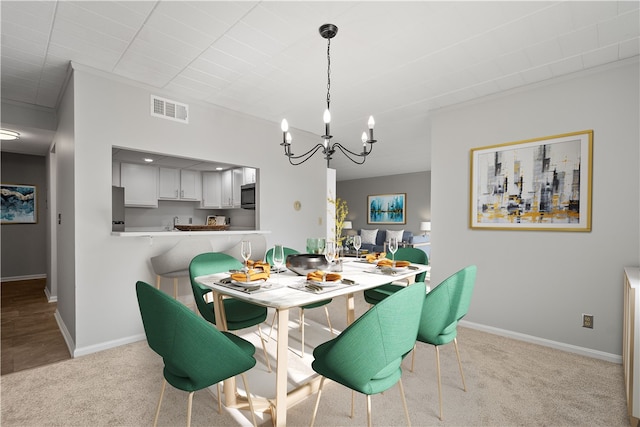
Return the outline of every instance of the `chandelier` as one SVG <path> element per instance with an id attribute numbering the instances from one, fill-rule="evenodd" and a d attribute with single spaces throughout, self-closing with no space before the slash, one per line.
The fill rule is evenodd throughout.
<path id="1" fill-rule="evenodd" d="M 362 142 L 362 151 L 359 153 L 352 151 L 337 142 L 331 143 L 333 137 L 330 133 L 330 124 L 331 120 L 330 105 L 331 68 L 330 49 L 330 44 L 331 40 L 337 33 L 338 27 L 332 24 L 324 24 L 319 29 L 320 35 L 327 40 L 327 85 L 326 108 L 323 118 L 325 125 L 325 134 L 321 136 L 323 142 L 317 144 L 307 152 L 301 155 L 294 155 L 291 150 L 291 144 L 292 138 L 289 131 L 289 126 L 286 119 L 282 120 L 281 127 L 283 134 L 283 141 L 280 145 L 284 147 L 284 154 L 288 157 L 289 161 L 292 165 L 299 165 L 305 162 L 309 159 L 317 152 L 321 150 L 327 163 L 328 168 L 333 155 L 339 149 L 348 159 L 357 164 L 363 164 L 368 156 L 372 152 L 373 145 L 376 141 L 373 135 L 373 130 L 375 123 L 372 115 L 368 121 L 368 134 L 364 131 L 361 138 Z"/>

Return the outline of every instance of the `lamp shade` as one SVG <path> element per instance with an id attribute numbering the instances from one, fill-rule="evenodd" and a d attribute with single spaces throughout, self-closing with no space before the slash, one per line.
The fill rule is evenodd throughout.
<path id="1" fill-rule="evenodd" d="M 431 222 L 420 222 L 420 231 L 425 231 L 423 232 L 431 231 Z"/>
<path id="2" fill-rule="evenodd" d="M 348 230 L 352 229 L 352 222 L 350 221 L 344 221 L 343 224 L 343 228 L 344 230 Z"/>

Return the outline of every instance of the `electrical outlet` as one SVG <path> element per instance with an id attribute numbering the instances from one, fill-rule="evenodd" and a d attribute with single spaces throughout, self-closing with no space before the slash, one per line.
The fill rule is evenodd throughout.
<path id="1" fill-rule="evenodd" d="M 590 314 L 584 314 L 583 312 L 582 317 L 582 325 L 583 327 L 593 329 L 594 320 L 594 316 Z"/>

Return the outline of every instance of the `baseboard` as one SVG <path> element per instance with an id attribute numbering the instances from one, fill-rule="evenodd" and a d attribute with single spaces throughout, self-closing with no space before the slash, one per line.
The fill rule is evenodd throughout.
<path id="1" fill-rule="evenodd" d="M 568 352 L 582 355 L 614 363 L 622 364 L 622 356 L 582 347 L 550 340 L 529 335 L 475 323 L 463 320 L 459 324 L 462 326 L 513 339 L 540 345 Z"/>
<path id="2" fill-rule="evenodd" d="M 57 296 L 52 296 L 50 293 L 49 289 L 45 287 L 44 292 L 45 290 L 45 294 L 49 303 L 57 302 Z"/>
<path id="3" fill-rule="evenodd" d="M 67 346 L 70 354 L 73 355 L 74 351 L 75 344 L 71 335 L 60 315 L 58 310 L 55 310 L 54 316 L 59 328 Z"/>
<path id="4" fill-rule="evenodd" d="M 8 282 L 21 281 L 37 279 L 46 279 L 48 275 L 44 274 L 33 274 L 35 275 L 14 276 L 10 277 L 6 277 L 0 278 L 1 282 Z"/>
<path id="5" fill-rule="evenodd" d="M 93 345 L 80 348 L 76 348 L 72 353 L 74 358 L 76 357 L 83 356 L 105 350 L 136 342 L 143 340 L 146 340 L 146 335 L 144 333 L 136 335 L 116 340 L 109 341 Z"/>

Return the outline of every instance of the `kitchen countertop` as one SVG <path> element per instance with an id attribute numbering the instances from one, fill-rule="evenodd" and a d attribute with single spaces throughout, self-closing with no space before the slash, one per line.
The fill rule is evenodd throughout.
<path id="1" fill-rule="evenodd" d="M 172 237 L 195 236 L 222 236 L 235 235 L 258 234 L 270 234 L 272 231 L 258 230 L 237 230 L 215 231 L 168 231 L 138 230 L 133 231 L 115 232 L 110 233 L 112 236 L 125 237 Z"/>

